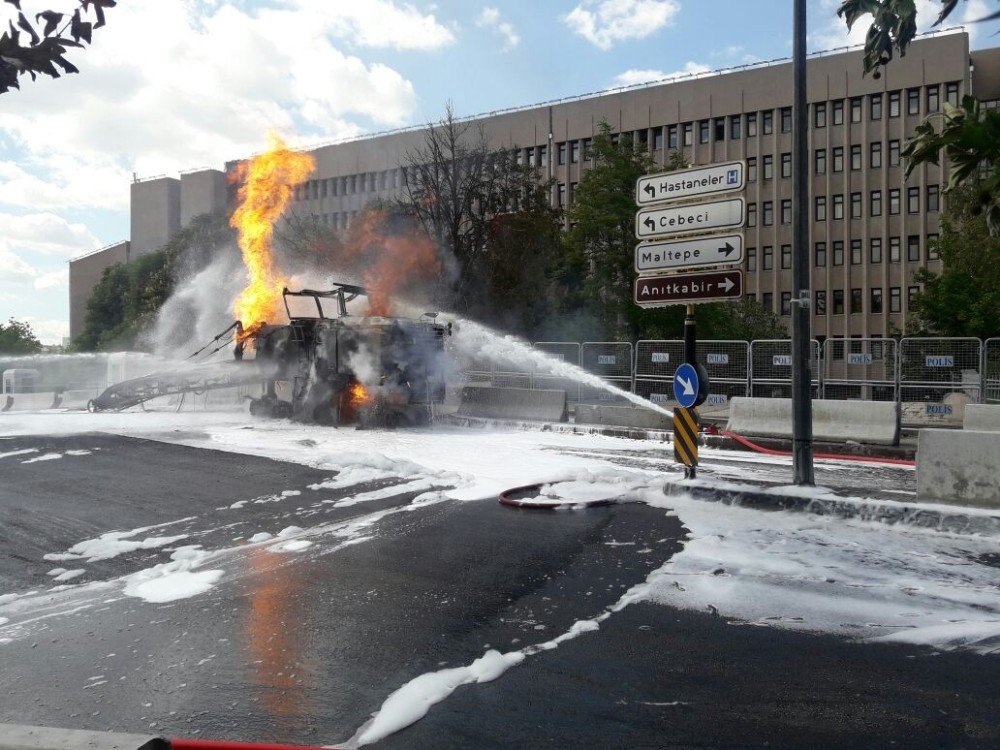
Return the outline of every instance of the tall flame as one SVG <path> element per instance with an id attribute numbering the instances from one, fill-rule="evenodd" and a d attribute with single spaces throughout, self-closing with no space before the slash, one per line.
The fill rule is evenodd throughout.
<path id="1" fill-rule="evenodd" d="M 279 136 L 271 132 L 268 137 L 269 147 L 265 152 L 239 164 L 232 179 L 242 183 L 238 192 L 239 203 L 230 220 L 230 225 L 238 231 L 238 241 L 249 277 L 248 284 L 234 303 L 235 318 L 243 322 L 245 337 L 267 322 L 282 318 L 281 292 L 287 281 L 278 273 L 274 260 L 272 244 L 274 226 L 292 199 L 295 186 L 305 181 L 315 168 L 315 161 L 311 155 L 291 150 Z"/>

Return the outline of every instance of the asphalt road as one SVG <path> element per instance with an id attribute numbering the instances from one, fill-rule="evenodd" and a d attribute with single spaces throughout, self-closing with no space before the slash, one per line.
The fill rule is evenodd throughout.
<path id="1" fill-rule="evenodd" d="M 170 523 L 149 533 L 188 535 L 182 543 L 227 551 L 211 564 L 227 571 L 219 584 L 206 594 L 162 605 L 124 596 L 118 587 L 71 587 L 30 611 L 19 611 L 0 631 L 17 635 L 0 647 L 0 721 L 220 739 L 330 744 L 349 739 L 392 691 L 422 673 L 470 663 L 490 647 L 505 651 L 556 638 L 579 620 L 597 616 L 681 548 L 686 533 L 676 518 L 642 505 L 621 505 L 568 512 L 520 511 L 489 502 L 408 505 L 421 491 L 401 488 L 360 504 L 337 503 L 362 492 L 394 486 L 395 479 L 342 489 L 310 490 L 307 485 L 330 478 L 324 472 L 276 461 L 112 436 L 0 439 L 0 452 L 32 449 L 63 454 L 61 459 L 27 464 L 7 458 L 0 465 L 0 595 L 50 584 L 43 555 L 111 530 Z M 407 748 L 510 747 L 998 747 L 1000 741 L 1000 659 L 900 645 L 861 645 L 839 638 L 754 627 L 652 604 L 634 604 L 612 615 L 598 629 L 526 659 L 493 682 L 464 686 L 412 726 L 375 746 Z M 315 536 L 312 548 L 284 555 L 243 544 L 250 534 L 288 526 L 340 525 L 362 520 L 364 540 L 345 546 L 336 534 Z M 169 551 L 156 548 L 84 565 L 88 573 L 72 583 L 102 581 L 168 560 Z"/>

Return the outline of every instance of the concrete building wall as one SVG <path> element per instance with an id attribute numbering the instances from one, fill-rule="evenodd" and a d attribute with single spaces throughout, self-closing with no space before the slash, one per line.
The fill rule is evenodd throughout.
<path id="1" fill-rule="evenodd" d="M 225 209 L 227 204 L 227 181 L 225 173 L 219 170 L 207 169 L 182 174 L 180 178 L 180 228 L 187 227 L 193 218 L 202 214 L 216 212 Z"/>
<path id="2" fill-rule="evenodd" d="M 181 228 L 181 181 L 175 178 L 161 177 L 147 180 L 136 181 L 131 184 L 130 203 L 130 232 L 131 252 L 137 256 L 157 250 L 172 238 Z"/>
<path id="3" fill-rule="evenodd" d="M 101 249 L 69 261 L 70 331 L 70 340 L 74 339 L 82 333 L 85 321 L 87 303 L 93 289 L 100 280 L 105 269 L 117 263 L 127 263 L 130 259 L 130 243 L 125 241 Z"/>
<path id="4" fill-rule="evenodd" d="M 808 65 L 810 199 L 814 335 L 825 337 L 883 336 L 905 329 L 909 315 L 908 298 L 919 289 L 912 276 L 920 268 L 941 269 L 930 244 L 938 232 L 945 171 L 932 165 L 921 166 L 905 183 L 898 152 L 925 115 L 971 91 L 983 99 L 1000 98 L 1000 48 L 969 53 L 967 34 L 953 33 L 919 39 L 877 79 L 863 76 L 861 50 L 811 57 Z M 482 127 L 492 147 L 518 148 L 522 159 L 539 167 L 540 177 L 556 179 L 552 202 L 572 205 L 574 188 L 590 165 L 583 155 L 601 120 L 646 145 L 657 162 L 663 164 L 671 150 L 680 150 L 693 165 L 746 158 L 753 178 L 746 192 L 748 210 L 746 275 L 748 293 L 784 316 L 791 293 L 791 224 L 781 209 L 791 201 L 792 179 L 781 163 L 792 151 L 791 133 L 783 125 L 785 113 L 790 116 L 792 72 L 790 61 L 778 63 L 618 91 L 483 117 L 467 122 L 470 132 Z M 425 132 L 417 129 L 316 148 L 317 172 L 297 190 L 293 211 L 342 229 L 371 201 L 404 195 L 407 157 L 422 148 Z M 184 197 L 184 221 L 215 206 L 217 195 L 206 187 Z M 170 220 L 162 215 L 148 224 L 161 227 Z M 196 195 L 211 195 L 202 206 Z"/>

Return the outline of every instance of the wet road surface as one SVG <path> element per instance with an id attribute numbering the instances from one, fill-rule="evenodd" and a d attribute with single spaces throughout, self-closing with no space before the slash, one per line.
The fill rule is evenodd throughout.
<path id="1" fill-rule="evenodd" d="M 493 502 L 413 502 L 427 491 L 413 488 L 412 477 L 311 490 L 331 473 L 277 461 L 106 435 L 0 440 L 0 451 L 33 450 L 0 465 L 0 595 L 49 585 L 52 565 L 86 569 L 73 585 L 45 597 L 17 599 L 0 610 L 11 621 L 1 627 L 0 721 L 222 739 L 330 744 L 348 739 L 396 688 L 422 673 L 469 664 L 490 647 L 506 652 L 568 632 L 574 622 L 599 615 L 683 547 L 685 530 L 675 517 L 643 505 L 619 505 L 579 511 L 542 512 L 504 508 Z M 876 645 L 729 623 L 720 617 L 643 603 L 627 606 L 590 632 L 526 659 L 493 682 L 463 686 L 419 722 L 375 745 L 387 747 L 853 747 L 996 747 L 1000 740 L 1000 659 L 900 645 Z M 217 586 L 200 595 L 159 605 L 126 595 L 114 578 L 167 561 L 175 547 L 194 543 L 214 552 L 205 566 L 225 571 Z M 104 532 L 169 523 L 147 534 L 184 535 L 177 543 L 92 562 L 50 562 L 42 557 Z M 291 524 L 306 528 L 312 545 L 294 553 L 246 542 L 254 532 L 275 533 Z M 61 453 L 59 460 L 19 463 L 47 453 Z"/>

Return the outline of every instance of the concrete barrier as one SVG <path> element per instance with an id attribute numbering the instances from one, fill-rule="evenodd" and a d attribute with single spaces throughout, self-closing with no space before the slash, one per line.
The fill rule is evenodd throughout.
<path id="1" fill-rule="evenodd" d="M 895 402 L 831 400 L 813 400 L 813 437 L 820 441 L 855 441 L 860 443 L 894 445 L 898 444 L 899 430 Z M 741 435 L 750 436 L 792 438 L 792 399 L 735 397 L 730 402 L 730 413 L 727 430 Z"/>
<path id="2" fill-rule="evenodd" d="M 656 430 L 672 430 L 672 422 L 670 417 L 649 409 L 631 406 L 592 405 L 580 404 L 576 407 L 575 420 L 576 424 L 588 424 L 616 426 Z"/>
<path id="3" fill-rule="evenodd" d="M 978 404 L 969 404 L 965 406 L 963 425 L 963 429 L 992 432 L 1000 430 L 1000 405 Z"/>
<path id="4" fill-rule="evenodd" d="M 499 419 L 525 419 L 552 422 L 566 422 L 568 417 L 566 392 L 562 390 L 552 390 L 509 388 L 500 388 L 468 385 L 463 387 L 459 408 L 457 412 L 457 416 Z"/>
<path id="5" fill-rule="evenodd" d="M 44 392 L 40 393 L 29 393 L 7 394 L 3 395 L 3 402 L 0 406 L 0 410 L 5 411 L 36 411 L 54 408 L 56 394 L 53 392 Z"/>
<path id="6" fill-rule="evenodd" d="M 137 750 L 148 743 L 153 747 L 165 743 L 159 742 L 153 735 L 138 735 L 49 728 L 9 724 L 0 724 L 0 750 Z"/>
<path id="7" fill-rule="evenodd" d="M 1000 509 L 1000 432 L 964 430 L 921 429 L 918 434 L 917 467 L 917 494 L 919 499 Z"/>

